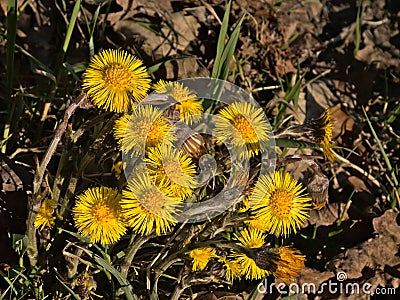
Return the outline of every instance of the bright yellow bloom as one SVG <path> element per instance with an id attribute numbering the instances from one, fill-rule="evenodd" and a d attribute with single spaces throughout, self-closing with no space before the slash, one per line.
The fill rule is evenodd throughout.
<path id="1" fill-rule="evenodd" d="M 54 224 L 55 217 L 53 216 L 54 208 L 56 204 L 54 200 L 49 199 L 45 199 L 41 204 L 36 217 L 35 219 L 34 226 L 40 230 L 43 230 L 45 227 L 52 228 Z"/>
<path id="2" fill-rule="evenodd" d="M 236 212 L 237 211 L 239 213 L 243 213 L 248 211 L 250 207 L 249 197 L 245 197 L 242 201 L 237 204 Z"/>
<path id="3" fill-rule="evenodd" d="M 182 83 L 176 82 L 168 82 L 161 80 L 156 84 L 154 85 L 155 93 L 162 94 L 166 94 L 171 97 L 176 101 L 175 109 L 179 111 L 179 120 L 184 122 L 190 124 L 197 122 L 202 116 L 203 110 L 202 101 L 186 87 Z"/>
<path id="4" fill-rule="evenodd" d="M 122 207 L 122 211 L 128 225 L 133 228 L 133 230 L 143 235 L 147 235 L 151 233 L 154 227 L 157 235 L 163 234 L 171 230 L 171 227 L 177 223 L 177 221 L 173 214 L 177 213 L 177 208 L 179 201 L 171 197 L 172 192 L 170 187 L 164 184 L 161 184 L 157 187 L 154 185 L 149 177 L 140 173 L 137 177 L 133 177 L 128 183 L 127 189 L 122 192 L 123 198 L 121 203 Z"/>
<path id="5" fill-rule="evenodd" d="M 336 156 L 331 149 L 332 147 L 333 122 L 332 121 L 330 110 L 326 109 L 321 118 L 322 119 L 323 127 L 322 125 L 320 130 L 324 132 L 322 141 L 320 142 L 322 146 L 324 154 L 327 159 L 332 162 L 336 159 Z"/>
<path id="6" fill-rule="evenodd" d="M 121 175 L 124 171 L 125 166 L 126 168 L 126 162 L 119 161 L 115 163 L 114 163 L 111 170 L 115 175 L 115 177 L 119 180 L 121 177 Z"/>
<path id="7" fill-rule="evenodd" d="M 193 189 L 197 186 L 197 182 L 195 178 L 196 172 L 196 167 L 191 158 L 184 154 L 180 151 L 173 147 L 167 146 L 163 146 L 159 147 L 150 148 L 147 154 L 149 156 L 145 160 L 147 164 L 148 171 L 151 177 L 156 184 L 157 185 L 164 183 L 170 187 L 172 191 L 172 196 L 178 199 L 183 200 L 192 195 Z"/>
<path id="8" fill-rule="evenodd" d="M 272 248 L 266 245 L 262 245 L 264 246 L 253 248 L 242 248 L 240 252 L 245 254 L 249 259 L 253 260 L 257 267 L 270 273 L 284 281 L 287 284 L 294 280 L 295 277 L 298 277 L 301 270 L 304 266 L 304 255 L 301 254 L 301 252 L 293 248 L 285 246 L 285 247 Z"/>
<path id="9" fill-rule="evenodd" d="M 276 265 L 276 269 L 272 272 L 275 276 L 279 278 L 288 285 L 297 277 L 298 277 L 301 270 L 304 266 L 305 257 L 299 250 L 289 247 L 277 247 L 279 248 L 274 248 L 270 250 L 271 253 L 276 255 L 271 255 L 271 262 Z"/>
<path id="10" fill-rule="evenodd" d="M 150 86 L 150 79 L 145 67 L 143 66 L 142 61 L 125 51 L 108 49 L 101 52 L 93 56 L 90 61 L 89 65 L 83 76 L 83 88 L 96 106 L 112 111 L 119 112 L 127 112 L 133 105 L 133 101 L 139 102 L 145 97 Z"/>
<path id="11" fill-rule="evenodd" d="M 250 198 L 250 205 L 254 214 L 253 221 L 249 221 L 251 225 L 263 231 L 267 231 L 278 236 L 282 235 L 287 236 L 292 229 L 295 232 L 308 217 L 308 211 L 310 208 L 310 203 L 311 199 L 307 194 L 303 194 L 305 188 L 288 174 L 277 170 L 271 176 L 261 175 L 257 180 Z"/>
<path id="12" fill-rule="evenodd" d="M 231 143 L 233 147 L 241 147 L 246 146 L 248 151 L 248 156 L 251 157 L 258 154 L 258 152 L 266 150 L 266 144 L 269 140 L 270 127 L 264 115 L 262 108 L 257 108 L 254 104 L 245 102 L 236 102 L 222 109 L 217 115 L 215 126 L 215 132 L 218 139 L 225 143 Z"/>
<path id="13" fill-rule="evenodd" d="M 242 274 L 245 275 L 246 279 L 261 279 L 270 274 L 270 271 L 261 268 L 255 263 L 254 259 L 241 252 L 235 252 L 233 255 L 235 263 L 239 264 L 242 268 Z M 259 248 L 263 246 L 266 235 L 260 231 L 253 228 L 248 229 L 246 228 L 233 235 L 238 242 L 238 245 L 245 248 Z"/>
<path id="14" fill-rule="evenodd" d="M 168 88 L 167 87 L 172 85 L 172 82 L 163 80 L 164 79 L 160 79 L 157 83 L 153 84 L 152 88 L 154 89 L 156 93 L 160 94 L 164 94 L 168 92 Z"/>
<path id="15" fill-rule="evenodd" d="M 316 119 L 312 119 L 307 121 L 303 124 L 298 126 L 294 126 L 294 132 L 302 132 L 311 140 L 321 145 L 325 156 L 329 161 L 333 162 L 336 157 L 332 150 L 332 145 L 333 123 L 330 110 L 326 109 L 320 118 Z"/>
<path id="16" fill-rule="evenodd" d="M 95 243 L 99 242 L 103 244 L 108 244 L 117 242 L 124 234 L 127 230 L 121 217 L 121 209 L 120 202 L 121 196 L 116 189 L 109 188 L 101 186 L 103 187 L 90 188 L 79 195 L 78 194 L 76 203 L 73 209 L 73 216 L 76 226 L 81 233 L 86 236 L 90 236 L 90 241 Z"/>
<path id="17" fill-rule="evenodd" d="M 132 113 L 131 115 L 126 114 L 121 118 L 115 122 L 114 129 L 114 137 L 118 140 L 119 148 L 125 153 L 132 151 L 131 155 L 143 155 L 148 148 L 155 147 L 164 143 L 164 144 L 172 146 L 172 143 L 175 139 L 175 135 L 172 127 L 161 113 L 158 108 L 148 105 L 139 105 Z"/>
<path id="18" fill-rule="evenodd" d="M 228 281 L 232 282 L 235 279 L 239 279 L 242 275 L 243 272 L 242 265 L 235 260 L 230 260 L 230 259 L 226 257 L 222 257 L 218 260 L 223 263 L 225 268 L 225 277 Z"/>
<path id="19" fill-rule="evenodd" d="M 211 258 L 216 257 L 217 257 L 216 252 L 216 250 L 211 248 L 206 247 L 204 248 L 198 248 L 190 251 L 189 255 L 192 259 L 192 271 L 200 271 L 204 270 Z"/>

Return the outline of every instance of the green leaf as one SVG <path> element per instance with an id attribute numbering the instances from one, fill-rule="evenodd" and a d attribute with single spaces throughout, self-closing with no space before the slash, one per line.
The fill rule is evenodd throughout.
<path id="1" fill-rule="evenodd" d="M 121 286 L 121 287 L 125 293 L 126 298 L 129 300 L 138 300 L 138 297 L 133 293 L 132 288 L 129 281 L 117 270 L 113 267 L 105 260 L 99 256 L 95 254 L 94 253 L 93 258 L 103 269 L 104 269 L 111 273 L 117 280 Z"/>
<path id="2" fill-rule="evenodd" d="M 14 250 L 18 253 L 20 257 L 22 257 L 26 251 L 28 246 L 28 237 L 25 235 L 17 234 L 13 234 L 12 237 L 12 246 Z"/>

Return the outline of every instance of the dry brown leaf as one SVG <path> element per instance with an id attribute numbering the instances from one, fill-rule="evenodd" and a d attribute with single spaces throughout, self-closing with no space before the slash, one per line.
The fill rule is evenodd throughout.
<path id="1" fill-rule="evenodd" d="M 397 268 L 400 263 L 400 257 L 396 256 L 399 250 L 398 245 L 400 242 L 400 227 L 397 221 L 399 214 L 392 210 L 388 210 L 381 216 L 373 219 L 373 225 L 377 235 L 373 238 L 355 247 L 351 248 L 340 254 L 331 261 L 331 268 L 337 272 L 342 271 L 346 272 L 348 278 L 358 278 L 362 275 L 362 271 L 365 266 L 376 269 L 376 275 L 367 281 L 372 284 L 372 291 L 376 289 L 379 285 L 384 286 L 391 286 L 397 288 L 400 283 L 400 278 L 394 277 L 385 272 L 385 267 Z"/>
<path id="2" fill-rule="evenodd" d="M 324 110 L 332 106 L 331 99 L 334 99 L 332 92 L 324 80 L 319 80 L 307 85 L 306 102 L 306 115 L 307 119 L 312 118 L 318 118 L 322 114 Z"/>
<path id="3" fill-rule="evenodd" d="M 364 181 L 358 177 L 356 176 L 351 176 L 347 178 L 347 179 L 353 186 L 357 193 L 358 192 L 366 192 L 370 194 L 371 194 L 370 190 L 367 187 Z"/>
<path id="4" fill-rule="evenodd" d="M 334 223 L 342 216 L 342 221 L 348 220 L 349 218 L 347 211 L 342 215 L 343 211 L 347 205 L 344 203 L 334 202 L 336 203 L 329 203 L 319 210 L 314 210 L 310 211 L 310 217 L 305 227 L 309 225 L 325 226 L 329 226 Z"/>
<path id="5" fill-rule="evenodd" d="M 209 293 L 205 294 L 196 299 L 201 300 L 240 300 L 247 299 L 248 295 L 248 293 L 247 292 L 243 292 L 240 294 L 236 294 L 228 292 L 220 291 L 215 291 L 217 292 Z"/>

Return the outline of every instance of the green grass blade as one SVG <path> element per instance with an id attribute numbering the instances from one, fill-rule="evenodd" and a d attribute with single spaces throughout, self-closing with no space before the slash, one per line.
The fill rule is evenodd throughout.
<path id="1" fill-rule="evenodd" d="M 298 68 L 298 72 L 296 76 L 298 78 L 297 79 L 293 87 L 292 87 L 287 90 L 285 94 L 284 98 L 289 104 L 292 100 L 294 109 L 297 109 L 298 105 L 298 99 L 302 88 L 301 84 L 305 75 L 306 74 L 304 74 L 300 76 L 300 71 Z M 282 104 L 277 107 L 278 108 L 278 112 L 273 122 L 274 127 L 278 124 L 284 115 L 286 111 L 287 105 Z M 287 82 L 290 79 L 286 79 Z"/>
<path id="2" fill-rule="evenodd" d="M 221 27 L 218 40 L 215 60 L 212 72 L 212 78 L 220 78 L 221 64 L 221 59 L 223 51 L 225 47 L 225 37 L 226 39 L 229 23 L 229 16 L 231 8 L 231 0 L 230 0 L 227 5 Z"/>
<path id="3" fill-rule="evenodd" d="M 55 83 L 56 82 L 56 78 L 54 72 L 43 63 L 42 62 L 32 55 L 22 47 L 17 44 L 14 46 L 23 54 L 33 61 L 43 72 L 40 73 L 45 76 L 51 80 Z"/>
<path id="4" fill-rule="evenodd" d="M 304 77 L 304 73 L 301 77 L 300 74 L 300 70 L 298 70 L 297 79 L 295 84 L 288 92 L 284 97 L 284 99 L 288 102 L 294 101 L 293 102 L 295 109 L 297 109 L 298 103 L 298 98 L 300 93 L 301 87 L 301 83 Z"/>
<path id="5" fill-rule="evenodd" d="M 362 107 L 364 115 L 369 126 L 373 136 L 378 146 L 383 157 L 388 170 L 387 170 L 390 175 L 391 179 L 392 179 L 396 189 L 400 192 L 399 182 L 398 181 L 396 173 L 396 170 L 393 168 L 388 156 L 387 155 L 382 144 L 375 131 L 372 125 L 364 108 L 365 107 Z"/>
<path id="6" fill-rule="evenodd" d="M 225 43 L 225 37 L 227 34 L 228 25 L 229 21 L 229 14 L 231 2 L 229 2 L 224 17 L 221 28 L 218 42 L 217 51 L 212 73 L 212 78 L 220 79 L 223 81 L 216 81 L 213 90 L 213 94 L 215 99 L 219 99 L 221 95 L 224 84 L 224 80 L 228 78 L 230 63 L 234 55 L 235 50 L 240 31 L 245 15 L 242 16 L 231 35 L 226 44 Z M 205 101 L 204 105 L 209 112 L 213 110 L 215 106 L 216 102 Z"/>
<path id="7" fill-rule="evenodd" d="M 81 0 L 76 0 L 71 17 L 70 22 L 68 26 L 67 31 L 63 45 L 63 46 L 62 50 L 64 54 L 66 53 L 70 42 L 73 30 L 75 26 L 76 21 L 79 11 L 81 3 Z"/>
<path id="8" fill-rule="evenodd" d="M 230 62 L 234 54 L 236 48 L 237 42 L 242 24 L 245 16 L 245 14 L 244 14 L 235 28 L 224 49 L 221 57 L 221 61 L 219 73 L 219 79 L 226 80 L 228 76 L 229 70 Z"/>
<path id="9" fill-rule="evenodd" d="M 101 7 L 101 5 L 99 4 L 96 9 L 91 20 L 89 21 L 86 14 L 84 10 L 83 9 L 83 13 L 87 27 L 89 35 L 89 54 L 91 58 L 94 54 L 94 40 L 93 38 L 95 29 L 97 22 L 97 21 Z"/>
<path id="10" fill-rule="evenodd" d="M 56 65 L 55 70 L 56 75 L 57 73 L 57 81 L 59 80 L 61 68 L 64 58 L 71 40 L 72 33 L 75 26 L 79 11 L 80 10 L 81 0 L 76 0 L 75 3 L 71 17 L 68 25 L 66 34 L 61 51 L 59 54 Z"/>
<path id="11" fill-rule="evenodd" d="M 79 295 L 78 295 L 67 285 L 63 282 L 61 278 L 60 279 L 57 275 L 55 276 L 56 278 L 61 284 L 70 294 L 74 299 L 79 300 L 81 299 Z"/>
<path id="12" fill-rule="evenodd" d="M 117 270 L 113 267 L 105 260 L 99 256 L 95 254 L 94 254 L 93 258 L 100 266 L 109 272 L 114 276 L 121 286 L 121 287 L 125 293 L 126 298 L 129 300 L 138 300 L 138 297 L 133 293 L 132 288 L 129 281 Z"/>
<path id="13" fill-rule="evenodd" d="M 94 37 L 94 32 L 96 25 L 97 21 L 101 6 L 99 4 L 93 16 L 93 18 L 91 21 L 91 30 L 89 31 L 90 37 L 89 43 L 90 57 L 94 55 L 94 42 L 93 35 Z"/>

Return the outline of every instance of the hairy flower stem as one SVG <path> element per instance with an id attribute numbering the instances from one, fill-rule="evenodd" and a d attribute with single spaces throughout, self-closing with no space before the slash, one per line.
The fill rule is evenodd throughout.
<path id="1" fill-rule="evenodd" d="M 55 152 L 60 141 L 66 129 L 69 120 L 76 110 L 78 108 L 86 108 L 90 107 L 88 98 L 85 94 L 81 94 L 66 110 L 62 121 L 59 125 L 42 161 L 36 170 L 33 183 L 33 190 L 32 197 L 28 203 L 28 213 L 26 234 L 28 238 L 28 244 L 27 253 L 31 266 L 36 265 L 38 258 L 38 253 L 36 233 L 36 229 L 34 225 L 35 220 L 42 201 L 45 196 L 46 195 L 41 193 L 41 186 L 47 166 Z"/>
<path id="2" fill-rule="evenodd" d="M 126 278 L 128 274 L 130 266 L 131 266 L 133 259 L 137 252 L 143 244 L 147 242 L 152 236 L 139 236 L 139 238 L 135 238 L 138 236 L 136 234 L 132 234 L 129 244 L 127 252 L 122 264 L 121 265 L 121 274 Z"/>

